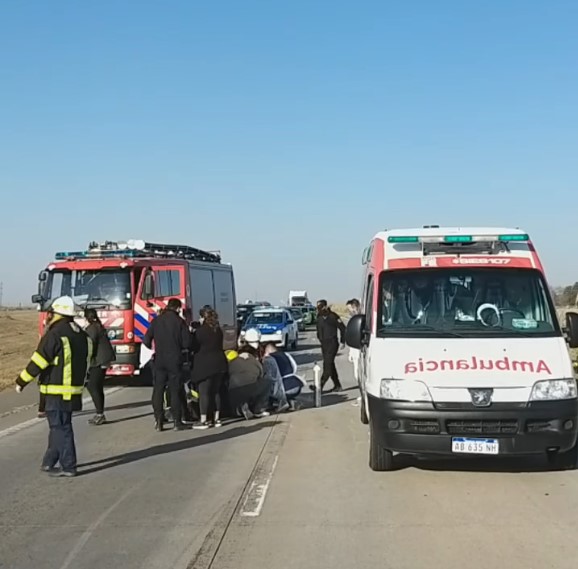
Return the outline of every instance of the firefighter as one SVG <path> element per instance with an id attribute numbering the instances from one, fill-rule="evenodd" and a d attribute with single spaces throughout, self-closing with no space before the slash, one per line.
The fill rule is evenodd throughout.
<path id="1" fill-rule="evenodd" d="M 152 349 L 154 341 L 155 358 L 154 363 L 154 376 L 152 401 L 155 418 L 155 427 L 156 431 L 162 431 L 164 415 L 163 403 L 165 388 L 169 388 L 170 396 L 171 411 L 174 423 L 174 430 L 179 431 L 184 430 L 188 427 L 182 422 L 183 408 L 186 405 L 183 380 L 183 368 L 187 360 L 191 345 L 191 337 L 188 327 L 180 315 L 182 304 L 178 298 L 170 298 L 166 308 L 158 317 L 154 319 L 145 336 L 143 342 L 147 348 Z"/>
<path id="2" fill-rule="evenodd" d="M 77 463 L 74 435 L 72 424 L 72 413 L 82 409 L 82 395 L 92 355 L 92 343 L 89 337 L 74 321 L 75 311 L 73 299 L 67 296 L 55 299 L 48 313 L 46 323 L 48 327 L 30 361 L 16 380 L 16 389 L 19 393 L 34 379 L 39 378 L 40 391 L 45 397 L 45 411 L 50 430 L 48 446 L 42 462 L 41 469 L 53 476 L 72 477 L 76 475 Z M 60 463 L 60 469 L 55 468 Z"/>
<path id="3" fill-rule="evenodd" d="M 345 325 L 339 316 L 329 308 L 326 300 L 320 300 L 317 304 L 317 337 L 320 342 L 321 346 L 323 361 L 323 371 L 321 379 L 321 390 L 330 378 L 334 385 L 332 392 L 340 392 L 342 388 L 335 363 L 335 359 L 339 350 L 339 344 L 344 345 L 345 337 Z"/>

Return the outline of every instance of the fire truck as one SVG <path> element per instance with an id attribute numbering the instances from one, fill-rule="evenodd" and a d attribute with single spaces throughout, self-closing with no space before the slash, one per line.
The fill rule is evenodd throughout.
<path id="1" fill-rule="evenodd" d="M 224 264 L 219 253 L 206 251 L 191 246 L 151 243 L 140 240 L 92 242 L 85 251 L 65 251 L 56 253 L 55 258 L 39 275 L 38 293 L 31 298 L 40 311 L 40 333 L 45 326 L 45 314 L 54 299 L 63 295 L 71 295 L 79 309 L 92 308 L 96 309 L 116 352 L 116 360 L 107 371 L 108 376 L 137 376 L 151 354 L 141 343 L 152 321 L 172 298 L 179 298 L 183 304 L 183 315 L 188 324 L 198 318 L 199 310 L 208 304 L 218 312 L 224 336 L 224 350 L 236 348 L 236 304 L 234 274 L 231 264 Z"/>

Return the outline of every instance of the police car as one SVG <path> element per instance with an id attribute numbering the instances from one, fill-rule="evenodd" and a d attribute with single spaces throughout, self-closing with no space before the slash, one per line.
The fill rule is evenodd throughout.
<path id="1" fill-rule="evenodd" d="M 290 311 L 284 308 L 260 308 L 253 311 L 246 321 L 241 332 L 242 337 L 248 329 L 257 329 L 261 333 L 261 342 L 272 342 L 286 349 L 297 349 L 299 337 L 298 330 L 298 325 Z"/>

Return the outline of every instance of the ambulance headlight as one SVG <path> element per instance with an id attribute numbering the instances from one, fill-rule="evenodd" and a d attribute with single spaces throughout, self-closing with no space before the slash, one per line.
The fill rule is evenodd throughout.
<path id="1" fill-rule="evenodd" d="M 382 379 L 381 384 L 380 393 L 381 399 L 416 402 L 428 402 L 432 401 L 430 392 L 425 384 L 420 381 L 412 380 Z"/>
<path id="2" fill-rule="evenodd" d="M 533 387 L 530 398 L 530 401 L 548 401 L 574 399 L 577 397 L 577 385 L 575 379 L 560 379 L 558 380 L 544 380 L 536 382 Z"/>

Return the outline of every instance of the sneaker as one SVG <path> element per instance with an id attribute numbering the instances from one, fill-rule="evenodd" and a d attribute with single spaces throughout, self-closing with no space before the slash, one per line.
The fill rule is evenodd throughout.
<path id="1" fill-rule="evenodd" d="M 46 412 L 39 412 L 37 413 L 37 417 L 38 419 L 42 419 L 46 418 Z"/>
<path id="2" fill-rule="evenodd" d="M 268 417 L 270 416 L 270 412 L 266 411 L 261 411 L 263 412 L 256 413 L 254 416 L 257 418 L 263 418 Z"/>
<path id="3" fill-rule="evenodd" d="M 59 470 L 54 470 L 50 472 L 49 473 L 50 476 L 55 477 L 66 477 L 68 478 L 75 477 L 77 474 L 76 470 L 66 471 L 68 470 L 63 470 L 57 469 Z"/>
<path id="4" fill-rule="evenodd" d="M 56 470 L 57 470 L 55 466 L 51 466 L 43 465 L 41 467 L 41 471 L 43 472 L 50 473 Z"/>
<path id="5" fill-rule="evenodd" d="M 193 429 L 198 430 L 206 430 L 210 428 L 211 426 L 212 425 L 208 422 L 198 422 L 193 425 Z"/>
<path id="6" fill-rule="evenodd" d="M 92 425 L 96 425 L 97 426 L 106 423 L 106 418 L 104 414 L 96 414 L 95 416 L 88 420 L 88 423 Z"/>
<path id="7" fill-rule="evenodd" d="M 289 402 L 287 402 L 277 407 L 276 412 L 278 413 L 282 413 L 290 409 L 291 406 L 290 406 Z"/>
<path id="8" fill-rule="evenodd" d="M 188 430 L 191 428 L 190 425 L 187 425 L 181 422 L 174 425 L 173 430 L 174 431 L 181 431 Z"/>
<path id="9" fill-rule="evenodd" d="M 213 427 L 217 428 L 222 427 L 222 423 L 221 420 L 215 420 L 213 423 Z"/>
<path id="10" fill-rule="evenodd" d="M 241 415 L 247 420 L 254 418 L 254 414 L 251 411 L 247 403 L 244 403 L 237 414 Z"/>
<path id="11" fill-rule="evenodd" d="M 155 421 L 155 430 L 158 432 L 162 432 L 164 429 L 164 425 L 163 421 Z"/>

